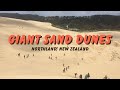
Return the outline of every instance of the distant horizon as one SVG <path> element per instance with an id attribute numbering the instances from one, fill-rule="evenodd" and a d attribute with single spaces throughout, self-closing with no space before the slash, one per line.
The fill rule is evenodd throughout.
<path id="1" fill-rule="evenodd" d="M 46 16 L 44 17 L 51 16 L 78 16 L 76 17 L 83 16 L 87 16 L 100 15 L 107 15 L 120 16 L 120 11 L 0 11 L 0 13 L 11 13 L 24 14 L 29 14 L 33 15 Z"/>
<path id="2" fill-rule="evenodd" d="M 35 15 L 45 17 L 84 17 L 97 16 L 120 16 L 120 15 L 115 15 L 103 14 L 99 14 L 86 16 L 54 16 L 56 15 L 50 16 L 44 16 L 36 14 L 29 14 L 25 13 L 27 14 L 15 13 L 0 13 L 1 14 L 13 14 L 26 15 Z"/>

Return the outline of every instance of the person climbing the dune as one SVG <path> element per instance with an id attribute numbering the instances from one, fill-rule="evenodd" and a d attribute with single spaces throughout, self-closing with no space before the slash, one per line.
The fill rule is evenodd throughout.
<path id="1" fill-rule="evenodd" d="M 63 73 L 65 73 L 65 67 L 63 70 Z"/>
<path id="2" fill-rule="evenodd" d="M 88 80 L 90 78 L 90 74 L 88 72 Z"/>
<path id="3" fill-rule="evenodd" d="M 29 53 L 27 56 L 28 59 L 29 55 Z"/>
<path id="4" fill-rule="evenodd" d="M 18 56 L 20 56 L 20 53 L 18 53 Z"/>
<path id="5" fill-rule="evenodd" d="M 82 79 L 82 74 L 80 74 L 79 78 Z"/>
<path id="6" fill-rule="evenodd" d="M 68 68 L 66 66 L 66 72 Z"/>
<path id="7" fill-rule="evenodd" d="M 102 79 L 108 79 L 107 75 L 104 75 L 106 76 Z"/>
<path id="8" fill-rule="evenodd" d="M 49 58 L 50 60 L 50 55 Z"/>
<path id="9" fill-rule="evenodd" d="M 68 66 L 68 70 L 70 67 L 71 66 Z"/>
<path id="10" fill-rule="evenodd" d="M 82 59 L 83 61 L 83 58 Z"/>
<path id="11" fill-rule="evenodd" d="M 75 79 L 77 77 L 77 73 L 75 73 Z"/>
<path id="12" fill-rule="evenodd" d="M 24 54 L 24 58 L 25 60 L 25 56 Z"/>

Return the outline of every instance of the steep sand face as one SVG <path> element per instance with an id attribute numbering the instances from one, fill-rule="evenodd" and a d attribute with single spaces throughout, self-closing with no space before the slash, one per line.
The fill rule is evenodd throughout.
<path id="1" fill-rule="evenodd" d="M 52 27 L 50 23 L 45 23 L 41 22 L 20 20 L 18 19 L 6 18 L 0 17 L 0 78 L 53 78 L 64 79 L 64 78 L 68 79 L 70 78 L 75 79 L 74 73 L 77 73 L 77 79 L 81 73 L 83 77 L 89 72 L 91 77 L 89 78 L 102 78 L 106 75 L 110 78 L 120 78 L 120 32 L 114 31 L 94 32 L 82 32 L 84 33 L 69 31 L 60 29 L 53 27 Z M 54 35 L 52 34 L 58 35 L 58 34 L 62 35 L 66 35 L 68 34 L 76 38 L 76 35 L 81 34 L 81 35 L 88 34 L 109 34 L 113 35 L 112 43 L 109 45 L 87 45 L 81 44 L 83 45 L 77 45 L 74 40 L 73 43 L 68 46 L 73 46 L 79 47 L 80 46 L 89 47 L 89 51 L 61 51 L 57 52 L 53 51 L 40 51 L 31 51 L 31 47 L 36 45 L 10 45 L 8 41 L 8 37 L 12 34 L 17 35 L 34 35 L 39 34 L 43 36 L 47 34 Z M 63 74 L 63 69 L 69 66 L 69 69 L 64 73 Z M 36 46 L 45 47 L 42 43 L 41 41 L 40 43 L 41 44 Z M 55 45 L 58 47 L 62 46 L 66 46 L 68 45 Z M 24 54 L 26 57 L 29 53 L 29 58 L 24 58 Z M 52 53 L 52 59 L 48 59 L 50 58 Z M 18 53 L 20 53 L 20 56 L 18 56 Z M 47 45 L 50 46 L 52 45 Z M 64 63 L 64 68 L 63 66 Z"/>

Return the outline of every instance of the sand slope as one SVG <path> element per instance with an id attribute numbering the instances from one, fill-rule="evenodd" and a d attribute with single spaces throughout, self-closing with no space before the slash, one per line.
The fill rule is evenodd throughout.
<path id="1" fill-rule="evenodd" d="M 74 77 L 74 73 L 77 73 L 77 79 L 81 73 L 83 77 L 89 72 L 91 77 L 89 78 L 102 78 L 106 75 L 110 78 L 120 78 L 120 32 L 114 31 L 94 32 L 86 32 L 82 33 L 64 30 L 53 27 L 52 27 L 50 23 L 45 23 L 41 22 L 20 20 L 18 19 L 6 18 L 0 17 L 0 78 L 51 78 L 64 79 L 64 78 L 68 79 L 70 78 L 75 79 Z M 82 51 L 74 52 L 63 51 L 59 52 L 50 52 L 52 51 L 44 52 L 35 52 L 31 51 L 31 45 L 10 45 L 8 42 L 8 38 L 10 34 L 18 35 L 16 34 L 23 35 L 21 34 L 29 35 L 27 34 L 33 35 L 40 34 L 44 36 L 44 35 L 49 34 L 51 35 L 56 34 L 54 35 L 62 34 L 64 35 L 69 34 L 74 37 L 78 34 L 83 34 L 81 35 L 88 34 L 100 34 L 102 33 L 109 34 L 113 35 L 113 39 L 112 44 L 107 46 L 105 44 L 104 46 L 100 45 L 90 45 L 87 47 L 91 48 L 86 52 Z M 70 66 L 69 71 L 68 69 L 66 73 L 63 73 L 63 72 L 64 67 Z M 26 55 L 29 54 L 29 58 L 24 59 L 24 55 Z M 75 42 L 69 46 L 78 46 Z M 52 60 L 48 58 L 52 53 Z M 20 57 L 18 57 L 18 53 L 21 53 Z M 43 46 L 41 43 L 39 46 Z M 85 45 L 79 45 L 82 46 L 87 46 Z M 60 45 L 63 46 L 67 46 L 65 45 Z M 56 60 L 55 56 L 56 57 L 58 58 Z M 63 68 L 63 64 L 65 65 Z M 65 52 L 65 57 L 64 55 Z"/>

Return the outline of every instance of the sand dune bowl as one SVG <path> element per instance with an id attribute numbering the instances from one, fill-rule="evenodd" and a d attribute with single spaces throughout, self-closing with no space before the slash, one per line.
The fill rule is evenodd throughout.
<path id="1" fill-rule="evenodd" d="M 69 31 L 53 27 L 52 27 L 50 23 L 36 22 L 38 21 L 23 20 L 8 18 L 6 18 L 0 17 L 0 78 L 30 78 L 51 79 L 99 79 L 108 78 L 113 79 L 120 78 L 120 38 L 120 32 L 116 31 L 92 32 L 84 32 L 80 33 L 80 32 Z M 9 44 L 8 39 L 9 35 L 34 35 L 39 34 L 44 36 L 45 35 L 49 33 L 51 35 L 56 34 L 54 35 L 59 35 L 59 34 L 63 35 L 70 34 L 71 36 L 75 36 L 78 34 L 84 35 L 87 34 L 99 34 L 104 33 L 113 35 L 113 38 L 112 43 L 109 45 L 89 45 L 81 44 L 83 45 L 78 45 L 74 42 L 68 46 L 75 46 L 79 47 L 83 46 L 85 47 L 89 47 L 89 50 L 84 52 L 85 51 L 72 51 L 74 52 L 68 51 L 60 51 L 56 52 L 52 51 L 31 51 L 31 47 L 35 46 L 43 47 L 47 47 L 41 43 L 41 41 L 39 45 L 13 45 Z M 68 45 L 52 45 L 58 47 L 63 46 L 61 47 L 65 47 Z M 116 38 L 114 38 L 115 35 Z"/>

